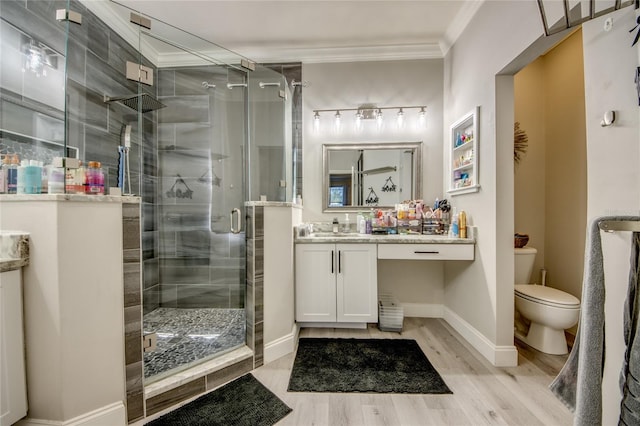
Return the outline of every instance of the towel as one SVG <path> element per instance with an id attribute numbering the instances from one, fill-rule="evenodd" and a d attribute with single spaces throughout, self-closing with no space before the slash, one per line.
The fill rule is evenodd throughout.
<path id="1" fill-rule="evenodd" d="M 625 356 L 620 375 L 620 385 L 623 397 L 622 398 L 619 425 L 640 425 L 640 340 L 638 322 L 640 315 L 640 294 L 638 288 L 640 273 L 640 232 L 634 232 L 632 237 L 631 264 L 627 297 L 624 310 L 624 339 L 626 346 Z"/>
<path id="2" fill-rule="evenodd" d="M 574 425 L 600 425 L 602 420 L 602 378 L 605 356 L 604 340 L 605 322 L 604 306 L 605 298 L 605 283 L 600 230 L 598 225 L 600 221 L 606 220 L 613 221 L 639 221 L 639 217 L 624 216 L 596 217 L 589 224 L 585 257 L 580 318 L 576 338 L 571 352 L 564 366 L 549 387 L 556 397 L 575 413 L 574 420 Z"/>

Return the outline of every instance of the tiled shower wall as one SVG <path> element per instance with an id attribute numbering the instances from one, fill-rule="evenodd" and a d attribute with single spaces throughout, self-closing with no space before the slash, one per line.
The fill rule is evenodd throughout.
<path id="1" fill-rule="evenodd" d="M 140 62 L 140 53 L 79 2 L 71 0 L 70 9 L 82 14 L 82 25 L 69 23 L 66 90 L 68 115 L 67 125 L 68 145 L 77 148 L 81 159 L 100 161 L 108 180 L 107 187 L 117 186 L 118 146 L 122 144 L 121 136 L 124 125 L 132 125 L 130 157 L 131 191 L 141 195 L 144 221 L 142 235 L 145 289 L 157 289 L 159 281 L 157 250 L 156 198 L 157 170 L 157 140 L 156 133 L 157 111 L 143 114 L 143 131 L 139 132 L 137 112 L 119 103 L 104 103 L 104 96 L 116 97 L 139 92 L 138 84 L 125 78 L 126 61 Z M 64 80 L 59 81 L 59 75 L 64 75 L 64 60 L 67 23 L 55 21 L 56 9 L 66 8 L 66 1 L 54 0 L 2 0 L 0 4 L 3 36 L 0 40 L 2 56 L 0 126 L 11 132 L 62 143 L 65 131 L 64 110 Z M 28 73 L 22 73 L 19 41 L 23 33 L 42 43 L 61 54 L 56 69 L 36 79 Z M 18 152 L 22 158 L 39 159 L 48 163 L 52 157 L 61 155 L 63 148 L 3 133 L 0 137 L 0 154 Z M 153 291 L 144 293 L 153 309 Z M 155 88 L 142 85 L 142 89 L 155 96 Z M 143 59 L 143 64 L 154 68 L 150 62 Z"/>

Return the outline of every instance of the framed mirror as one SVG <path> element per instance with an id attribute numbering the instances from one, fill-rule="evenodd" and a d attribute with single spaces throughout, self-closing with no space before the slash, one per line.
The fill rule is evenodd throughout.
<path id="1" fill-rule="evenodd" d="M 422 198 L 422 142 L 409 142 L 405 143 L 323 144 L 323 212 L 341 211 L 346 212 L 374 208 L 390 208 L 405 200 L 418 199 Z"/>

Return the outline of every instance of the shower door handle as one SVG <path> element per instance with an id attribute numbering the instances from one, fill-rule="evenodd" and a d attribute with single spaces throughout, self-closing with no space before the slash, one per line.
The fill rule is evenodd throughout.
<path id="1" fill-rule="evenodd" d="M 241 211 L 237 208 L 233 208 L 230 214 L 230 229 L 232 233 L 237 234 L 241 232 L 242 228 L 241 215 Z M 234 215 L 237 219 L 237 226 L 235 229 L 234 226 Z"/>

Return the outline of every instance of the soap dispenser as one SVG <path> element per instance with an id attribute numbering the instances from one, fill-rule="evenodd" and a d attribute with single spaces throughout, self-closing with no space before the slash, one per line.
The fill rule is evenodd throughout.
<path id="1" fill-rule="evenodd" d="M 339 229 L 339 223 L 337 218 L 334 218 L 332 224 L 332 232 L 334 233 L 338 233 Z"/>

